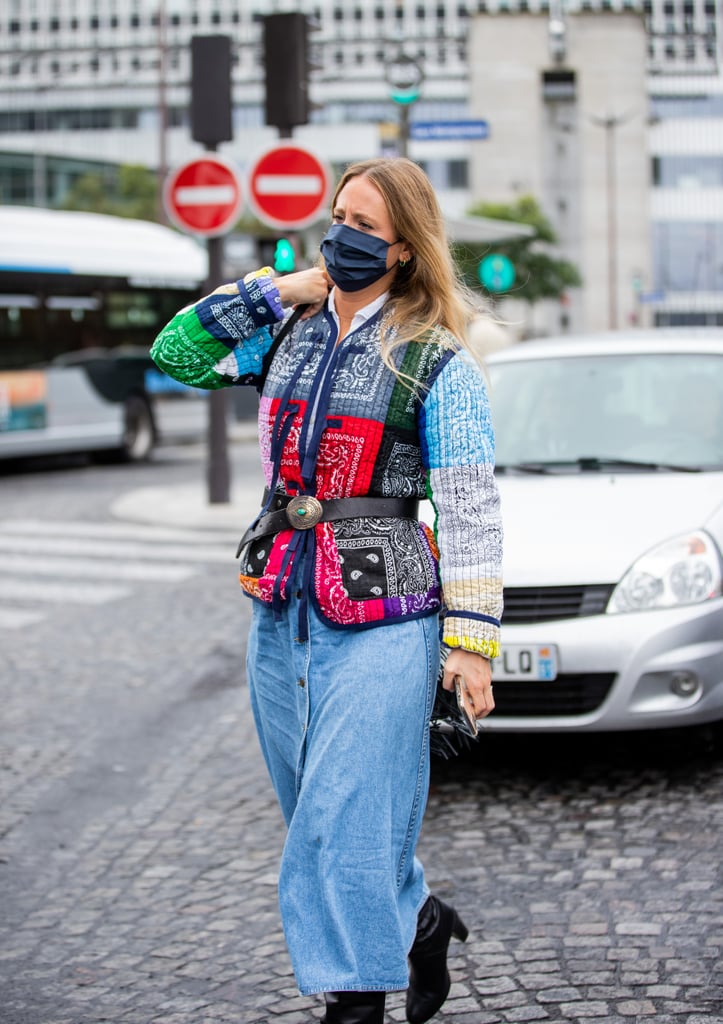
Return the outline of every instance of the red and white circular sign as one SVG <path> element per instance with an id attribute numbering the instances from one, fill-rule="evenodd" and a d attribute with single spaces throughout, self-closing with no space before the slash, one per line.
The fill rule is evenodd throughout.
<path id="1" fill-rule="evenodd" d="M 295 145 L 280 145 L 264 153 L 252 167 L 248 178 L 249 200 L 258 218 L 264 223 L 272 227 L 289 228 L 303 228 L 318 219 L 328 203 L 331 189 L 331 176 L 327 165 L 311 152 Z"/>
<path id="2" fill-rule="evenodd" d="M 206 237 L 222 235 L 231 229 L 239 218 L 243 200 L 241 185 L 237 171 L 230 162 L 216 155 L 209 155 L 191 161 L 172 171 L 166 180 L 164 188 L 164 207 L 170 219 L 182 230 Z"/>

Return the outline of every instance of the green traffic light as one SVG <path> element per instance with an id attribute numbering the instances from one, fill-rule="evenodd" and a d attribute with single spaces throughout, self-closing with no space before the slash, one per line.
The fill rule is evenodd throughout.
<path id="1" fill-rule="evenodd" d="M 276 271 L 280 273 L 293 272 L 295 269 L 295 255 L 293 247 L 288 239 L 282 238 L 277 240 L 274 256 L 274 267 Z"/>

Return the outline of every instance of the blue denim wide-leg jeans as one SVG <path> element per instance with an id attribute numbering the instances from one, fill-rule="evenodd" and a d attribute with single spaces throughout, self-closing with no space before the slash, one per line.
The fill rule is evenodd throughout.
<path id="1" fill-rule="evenodd" d="M 368 629 L 335 629 L 326 624 L 310 604 L 308 608 L 308 640 L 298 640 L 299 602 L 295 596 L 285 603 L 280 621 L 268 607 L 255 600 L 247 662 L 251 701 L 263 753 L 288 827 L 279 875 L 279 902 L 287 945 L 300 992 L 398 990 L 408 987 L 407 954 L 415 937 L 417 916 L 429 892 L 415 851 L 426 803 L 429 780 L 429 722 L 439 660 L 438 621 L 436 615 Z"/>

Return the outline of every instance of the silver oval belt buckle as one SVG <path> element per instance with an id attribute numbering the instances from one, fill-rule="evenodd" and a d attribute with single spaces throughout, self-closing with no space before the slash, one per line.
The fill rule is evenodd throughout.
<path id="1" fill-rule="evenodd" d="M 291 499 L 286 507 L 286 514 L 290 524 L 295 529 L 305 530 L 312 528 L 323 518 L 323 506 L 317 498 L 309 495 L 301 495 Z"/>

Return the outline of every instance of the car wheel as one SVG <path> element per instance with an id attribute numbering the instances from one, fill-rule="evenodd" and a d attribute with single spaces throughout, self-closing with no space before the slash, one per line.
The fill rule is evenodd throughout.
<path id="1" fill-rule="evenodd" d="M 144 461 L 151 455 L 155 442 L 155 431 L 151 409 L 146 399 L 138 395 L 131 395 L 125 400 L 124 414 L 125 422 L 121 455 L 126 461 Z"/>

